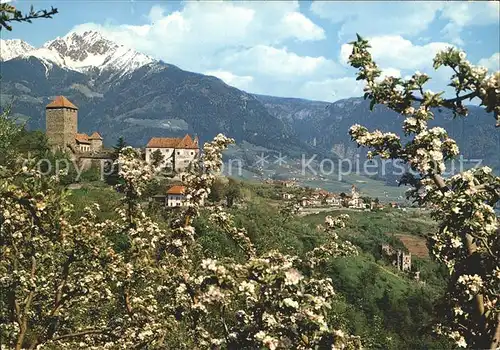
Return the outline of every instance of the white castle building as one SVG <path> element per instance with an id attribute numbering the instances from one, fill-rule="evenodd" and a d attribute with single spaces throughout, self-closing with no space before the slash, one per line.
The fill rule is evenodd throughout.
<path id="1" fill-rule="evenodd" d="M 162 156 L 162 162 L 157 166 L 160 168 L 169 168 L 174 170 L 178 173 L 182 173 L 198 157 L 199 153 L 198 139 L 196 136 L 193 140 L 190 135 L 186 134 L 183 138 L 161 138 L 155 137 L 150 140 L 146 146 L 145 159 L 150 164 L 154 162 L 154 153 L 159 152 Z"/>

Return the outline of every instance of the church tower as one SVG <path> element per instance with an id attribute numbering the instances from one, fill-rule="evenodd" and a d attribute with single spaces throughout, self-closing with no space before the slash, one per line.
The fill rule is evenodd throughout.
<path id="1" fill-rule="evenodd" d="M 53 101 L 46 106 L 46 133 L 49 145 L 52 150 L 60 149 L 61 150 L 67 150 L 68 146 L 74 149 L 76 144 L 75 138 L 77 133 L 78 116 L 77 115 L 78 108 L 65 97 L 63 96 L 57 96 Z"/>
<path id="2" fill-rule="evenodd" d="M 359 191 L 358 193 L 357 189 L 355 185 L 352 185 L 351 189 L 351 193 L 352 199 L 358 199 L 359 197 Z"/>

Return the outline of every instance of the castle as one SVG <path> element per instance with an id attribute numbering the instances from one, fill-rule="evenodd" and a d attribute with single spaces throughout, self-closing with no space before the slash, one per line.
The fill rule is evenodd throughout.
<path id="1" fill-rule="evenodd" d="M 392 259 L 393 264 L 398 270 L 403 271 L 411 271 L 411 253 L 406 254 L 401 250 L 394 251 L 393 247 L 388 244 L 382 244 L 381 249 L 383 254 Z"/>
<path id="2" fill-rule="evenodd" d="M 103 145 L 103 138 L 96 132 L 89 136 L 83 133 L 78 133 L 78 108 L 64 96 L 57 96 L 53 101 L 46 106 L 46 133 L 49 145 L 52 150 L 70 151 L 73 155 L 82 154 L 90 154 L 102 151 Z"/>
<path id="3" fill-rule="evenodd" d="M 198 137 L 191 138 L 191 136 L 186 134 L 183 138 L 161 138 L 157 137 L 151 138 L 146 147 L 145 158 L 148 163 L 153 163 L 155 159 L 155 153 L 161 154 L 162 162 L 156 166 L 160 168 L 164 168 L 166 167 L 171 169 L 178 173 L 181 173 L 188 168 L 191 163 L 198 157 L 199 154 Z"/>

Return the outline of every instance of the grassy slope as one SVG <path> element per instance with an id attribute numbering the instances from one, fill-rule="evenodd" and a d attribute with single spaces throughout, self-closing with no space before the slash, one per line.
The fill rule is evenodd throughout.
<path id="1" fill-rule="evenodd" d="M 333 260 L 323 271 L 331 277 L 341 298 L 331 306 L 333 311 L 329 321 L 334 325 L 339 325 L 365 338 L 365 347 L 380 349 L 448 349 L 447 344 L 433 341 L 427 328 L 432 322 L 432 301 L 436 299 L 443 286 L 443 270 L 427 258 L 415 259 L 413 264 L 421 270 L 421 277 L 427 284 L 420 284 L 398 271 L 380 256 L 379 247 L 381 243 L 390 243 L 397 247 L 404 247 L 397 235 L 404 234 L 413 237 L 421 237 L 433 230 L 434 225 L 422 212 L 406 213 L 395 210 L 386 210 L 378 212 L 347 212 L 351 217 L 348 227 L 340 231 L 340 235 L 350 240 L 360 248 L 360 256 Z M 278 212 L 280 201 L 268 197 L 277 197 L 273 186 L 245 183 L 243 191 L 247 206 L 243 208 L 230 209 L 238 226 L 245 227 L 260 253 L 274 248 L 287 253 L 302 255 L 325 241 L 324 234 L 316 230 L 316 225 L 322 223 L 326 215 L 339 215 L 342 210 L 288 219 L 281 217 Z M 101 206 L 100 216 L 104 219 L 112 216 L 121 196 L 103 184 L 85 184 L 81 189 L 72 191 L 72 201 L 75 205 L 75 218 L 82 214 L 83 207 L 97 201 Z M 243 257 L 238 248 L 225 234 L 208 222 L 206 214 L 202 213 L 195 223 L 199 241 L 208 255 Z"/>

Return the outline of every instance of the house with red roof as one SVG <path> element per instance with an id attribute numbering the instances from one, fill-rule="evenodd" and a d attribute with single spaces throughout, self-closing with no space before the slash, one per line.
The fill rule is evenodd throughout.
<path id="1" fill-rule="evenodd" d="M 183 138 L 157 137 L 152 137 L 146 146 L 145 151 L 146 161 L 149 163 L 154 163 L 157 159 L 156 155 L 161 155 L 161 162 L 156 166 L 163 168 L 169 168 L 176 171 L 177 173 L 181 173 L 187 169 L 197 158 L 199 153 L 198 137 L 193 138 L 187 134 Z"/>
<path id="2" fill-rule="evenodd" d="M 180 185 L 175 185 L 171 187 L 170 187 L 168 191 L 167 192 L 166 199 L 166 203 L 165 203 L 167 207 L 177 207 L 184 206 L 186 203 L 185 198 L 185 194 L 186 190 L 184 186 Z"/>

